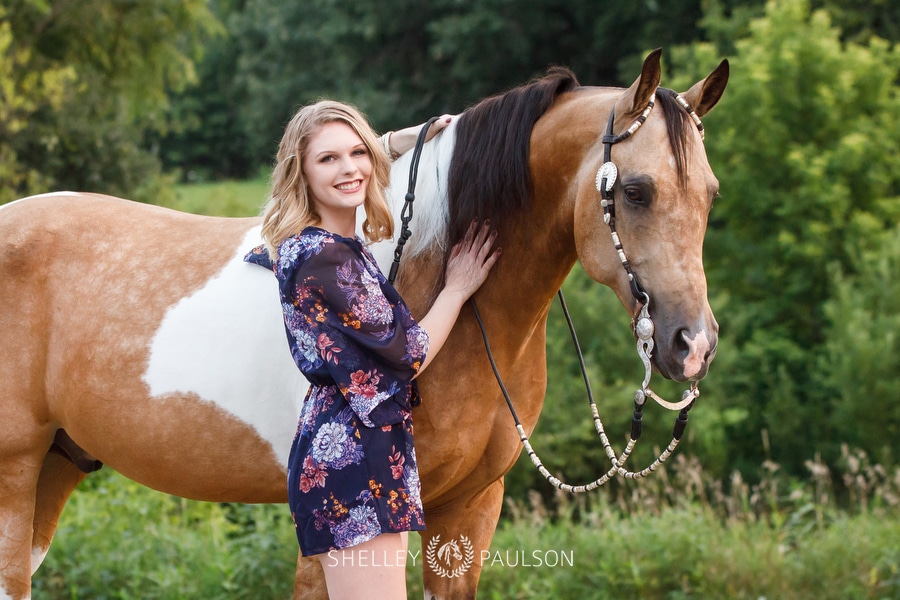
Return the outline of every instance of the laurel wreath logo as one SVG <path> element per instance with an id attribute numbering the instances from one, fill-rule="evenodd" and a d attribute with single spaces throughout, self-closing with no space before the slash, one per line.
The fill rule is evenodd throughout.
<path id="1" fill-rule="evenodd" d="M 466 536 L 461 536 L 458 545 L 455 538 L 442 545 L 440 543 L 440 535 L 436 535 L 429 542 L 426 549 L 426 560 L 434 573 L 442 577 L 452 578 L 461 577 L 471 566 L 474 560 L 474 550 L 472 544 Z M 453 569 L 446 568 L 451 566 L 454 559 L 463 562 Z M 464 555 L 459 549 L 459 545 L 463 547 Z M 447 564 L 445 568 L 441 563 Z"/>

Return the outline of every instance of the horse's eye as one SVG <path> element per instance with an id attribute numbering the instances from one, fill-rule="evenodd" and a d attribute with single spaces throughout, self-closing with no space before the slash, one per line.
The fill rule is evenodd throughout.
<path id="1" fill-rule="evenodd" d="M 644 200 L 643 195 L 641 189 L 637 186 L 626 186 L 623 190 L 624 195 L 627 200 L 632 203 L 639 204 L 643 204 Z"/>
<path id="2" fill-rule="evenodd" d="M 637 208 L 648 208 L 652 203 L 656 195 L 656 187 L 653 180 L 649 176 L 637 174 L 624 177 L 622 181 L 621 193 L 626 203 Z"/>

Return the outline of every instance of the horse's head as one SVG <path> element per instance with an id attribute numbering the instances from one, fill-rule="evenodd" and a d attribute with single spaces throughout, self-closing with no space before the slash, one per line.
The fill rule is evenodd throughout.
<path id="1" fill-rule="evenodd" d="M 718 327 L 707 299 L 707 286 L 702 259 L 702 247 L 709 213 L 719 185 L 706 159 L 700 120 L 720 99 L 728 79 L 728 64 L 724 60 L 714 72 L 682 95 L 658 87 L 660 78 L 659 50 L 646 58 L 641 74 L 630 88 L 612 97 L 608 91 L 581 102 L 585 109 L 592 106 L 593 118 L 606 124 L 605 116 L 613 109 L 615 117 L 604 138 L 606 145 L 598 140 L 586 154 L 579 173 L 574 225 L 577 253 L 582 266 L 592 278 L 611 287 L 634 315 L 645 298 L 649 298 L 649 312 L 655 325 L 653 363 L 663 376 L 678 381 L 703 379 L 716 352 Z M 600 199 L 603 175 L 593 176 L 607 159 L 617 167 L 617 179 L 607 195 L 613 225 L 622 249 L 616 250 Z M 640 122 L 632 135 L 621 135 Z M 631 270 L 639 285 L 631 285 Z M 697 115 L 693 118 L 681 100 Z M 655 97 L 655 108 L 646 111 Z"/>
<path id="2" fill-rule="evenodd" d="M 500 230 L 504 256 L 479 295 L 489 296 L 518 322 L 543 313 L 577 257 L 590 277 L 613 288 L 630 313 L 636 314 L 646 296 L 655 329 L 653 363 L 664 376 L 680 381 L 704 378 L 716 349 L 718 327 L 709 306 L 701 249 L 709 211 L 719 185 L 706 159 L 699 119 L 715 106 L 726 86 L 729 65 L 724 60 L 712 74 L 681 95 L 659 88 L 661 51 L 655 51 L 645 60 L 641 75 L 629 89 L 580 87 L 573 73 L 564 68 L 553 68 L 541 79 L 485 100 L 465 112 L 424 154 L 425 165 L 450 157 L 444 147 L 453 147 L 448 176 L 433 179 L 447 184 L 447 212 L 431 211 L 448 234 L 420 236 L 423 248 L 445 238 L 445 250 L 462 237 L 473 220 L 490 219 Z M 606 161 L 603 140 L 614 137 L 609 159 L 618 166 L 618 180 L 611 189 L 617 232 L 629 265 L 624 268 L 606 222 L 594 176 Z M 613 136 L 603 135 L 614 108 Z M 642 286 L 633 294 L 629 269 Z M 407 284 L 414 289 L 425 286 L 412 275 Z M 531 295 L 521 293 L 523 280 L 533 286 Z M 421 227 L 438 231 L 427 218 Z M 655 108 L 642 118 L 655 97 Z M 693 108 L 693 117 L 680 102 Z M 440 197 L 442 192 L 422 195 Z"/>

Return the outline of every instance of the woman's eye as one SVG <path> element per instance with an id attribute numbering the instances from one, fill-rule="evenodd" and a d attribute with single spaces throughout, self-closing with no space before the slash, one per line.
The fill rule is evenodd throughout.
<path id="1" fill-rule="evenodd" d="M 353 152 L 354 157 L 355 156 L 363 156 L 369 153 L 367 149 L 358 149 Z"/>

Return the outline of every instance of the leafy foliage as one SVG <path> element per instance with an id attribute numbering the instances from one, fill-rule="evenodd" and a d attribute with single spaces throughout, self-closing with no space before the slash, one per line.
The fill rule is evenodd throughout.
<path id="1" fill-rule="evenodd" d="M 77 2 L 30 0 L 12 0 L 0 8 L 0 116 L 0 155 L 4 164 L 0 186 L 0 203 L 29 193 L 60 189 L 95 191 L 152 198 L 161 184 L 159 162 L 152 150 L 145 146 L 148 132 L 166 130 L 169 89 L 179 89 L 194 78 L 192 55 L 201 37 L 217 27 L 203 0 L 147 2 L 88 0 Z"/>
<path id="2" fill-rule="evenodd" d="M 897 402 L 896 377 L 900 370 L 900 355 L 898 351 L 900 327 L 900 228 L 895 227 L 881 235 L 872 249 L 861 252 L 854 262 L 855 274 L 851 275 L 836 270 L 832 276 L 835 293 L 826 303 L 824 308 L 827 319 L 827 336 L 816 375 L 823 379 L 822 386 L 833 400 L 829 417 L 832 430 L 841 432 L 843 440 L 855 446 L 869 448 L 883 463 L 896 464 L 896 440 L 900 438 L 900 406 Z"/>
<path id="3" fill-rule="evenodd" d="M 699 8 L 696 0 L 674 3 L 614 1 L 599 10 L 594 2 L 546 0 L 479 0 L 463 3 L 454 0 L 369 2 L 318 0 L 289 4 L 274 0 L 216 1 L 220 18 L 228 25 L 229 38 L 215 42 L 208 69 L 201 68 L 201 88 L 180 98 L 179 104 L 197 119 L 183 134 L 163 141 L 164 151 L 174 153 L 169 159 L 188 158 L 187 168 L 207 167 L 214 155 L 200 156 L 208 136 L 227 131 L 247 144 L 214 147 L 230 156 L 230 165 L 260 165 L 270 161 L 284 125 L 299 106 L 326 96 L 354 103 L 366 112 L 377 130 L 395 129 L 446 112 L 455 113 L 486 96 L 520 84 L 545 71 L 552 63 L 571 66 L 586 83 L 616 84 L 620 62 L 649 46 L 689 41 L 697 32 L 694 20 Z M 229 174 L 232 168 L 218 166 L 214 174 Z M 176 150 L 185 145 L 194 147 L 185 155 Z M 231 99 L 230 107 L 221 105 L 221 98 Z M 213 134 L 213 125 L 225 126 Z M 187 133 L 196 134 L 199 139 L 191 140 Z M 621 37 L 623 29 L 633 34 Z"/>
<path id="4" fill-rule="evenodd" d="M 796 472 L 805 449 L 819 448 L 836 457 L 836 440 L 844 440 L 845 425 L 830 417 L 835 408 L 832 379 L 819 371 L 827 366 L 817 358 L 825 347 L 837 348 L 828 321 L 839 322 L 845 315 L 825 308 L 836 293 L 834 271 L 851 275 L 860 269 L 858 262 L 899 219 L 900 157 L 894 150 L 900 138 L 900 97 L 896 83 L 900 69 L 900 52 L 878 37 L 862 43 L 845 42 L 825 11 L 812 11 L 804 0 L 768 2 L 765 15 L 746 24 L 747 36 L 736 41 L 728 93 L 706 122 L 710 133 L 707 150 L 721 182 L 722 201 L 714 207 L 707 242 L 707 272 L 723 334 L 720 355 L 732 354 L 728 364 L 735 369 L 724 374 L 716 363 L 707 392 L 743 409 L 744 419 L 727 427 L 730 462 L 756 464 L 770 451 Z M 695 66 L 719 51 L 709 44 L 696 44 L 672 53 L 681 81 L 694 81 L 698 75 Z M 739 25 L 710 17 L 706 25 L 716 31 L 735 31 Z M 760 430 L 768 432 L 769 449 L 759 443 Z M 861 402 L 859 395 L 844 402 Z"/>

